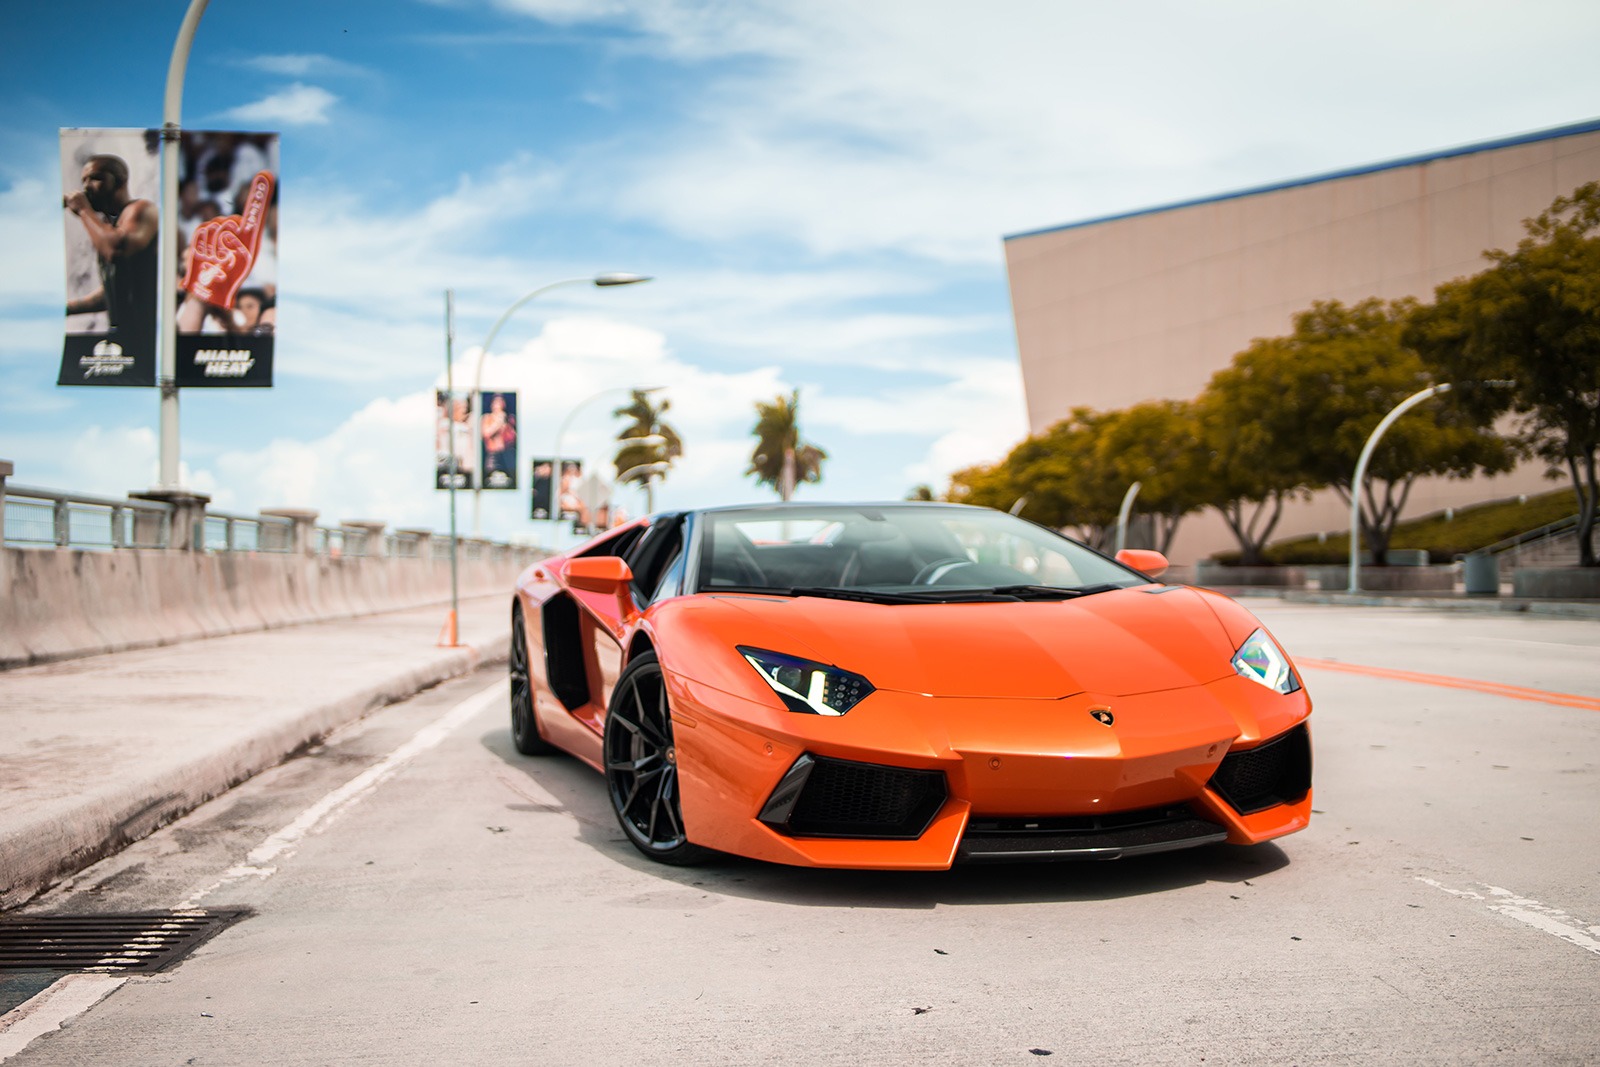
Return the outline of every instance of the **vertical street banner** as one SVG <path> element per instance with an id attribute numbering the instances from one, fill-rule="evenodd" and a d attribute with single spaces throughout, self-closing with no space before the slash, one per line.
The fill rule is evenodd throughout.
<path id="1" fill-rule="evenodd" d="M 180 240 L 177 377 L 179 387 L 271 387 L 278 292 L 278 135 L 271 133 L 224 131 L 185 131 L 181 134 L 178 219 Z"/>
<path id="2" fill-rule="evenodd" d="M 470 391 L 448 393 L 443 390 L 436 390 L 435 489 L 472 489 L 475 485 L 475 461 L 479 450 L 473 447 L 472 396 Z"/>
<path id="3" fill-rule="evenodd" d="M 583 483 L 583 469 L 581 460 L 563 459 L 560 465 L 559 485 L 557 492 L 557 506 L 560 518 L 572 520 L 575 528 L 586 527 L 591 523 L 590 509 L 580 495 L 580 488 Z"/>
<path id="4" fill-rule="evenodd" d="M 157 134 L 144 130 L 61 129 L 60 133 L 66 269 L 65 337 L 58 385 L 154 386 L 159 360 L 157 325 L 159 278 L 159 195 Z"/>
<path id="5" fill-rule="evenodd" d="M 484 472 L 482 488 L 486 490 L 515 490 L 517 486 L 517 393 L 485 391 L 477 399 L 482 406 L 480 469 Z"/>
<path id="6" fill-rule="evenodd" d="M 554 496 L 553 457 L 538 457 L 531 460 L 531 499 L 530 518 L 537 520 L 547 520 L 554 517 L 552 509 Z"/>
<path id="7" fill-rule="evenodd" d="M 554 458 L 542 457 L 532 459 L 532 497 L 530 514 L 533 519 L 570 518 L 586 526 L 591 522 L 590 509 L 578 494 L 582 480 L 582 461 L 573 459 L 562 459 L 559 482 L 554 476 Z"/>

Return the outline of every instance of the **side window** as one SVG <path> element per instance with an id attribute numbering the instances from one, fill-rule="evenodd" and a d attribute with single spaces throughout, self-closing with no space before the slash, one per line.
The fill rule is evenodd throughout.
<path id="1" fill-rule="evenodd" d="M 627 558 L 647 528 L 635 527 L 599 543 L 581 553 L 583 557 L 602 556 L 618 556 Z"/>
<path id="2" fill-rule="evenodd" d="M 666 517 L 651 525 L 627 553 L 625 557 L 634 576 L 632 586 L 636 601 L 642 605 L 652 601 L 670 568 L 682 558 L 682 517 Z M 681 564 L 678 569 L 681 579 Z"/>
<path id="3" fill-rule="evenodd" d="M 659 583 L 651 596 L 651 600 L 664 599 L 681 593 L 687 564 L 688 554 L 684 549 L 680 542 L 678 549 L 666 569 Z"/>

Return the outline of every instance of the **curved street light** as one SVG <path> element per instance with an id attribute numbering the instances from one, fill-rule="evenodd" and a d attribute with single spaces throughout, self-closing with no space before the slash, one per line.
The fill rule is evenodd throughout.
<path id="1" fill-rule="evenodd" d="M 637 388 L 630 386 L 611 386 L 598 391 L 584 398 L 570 410 L 558 428 L 552 458 L 551 519 L 558 527 L 562 514 L 560 492 L 562 472 L 562 460 L 561 449 L 563 439 L 574 418 L 586 407 L 594 401 L 617 392 L 635 392 L 646 394 L 661 391 L 665 386 Z M 552 548 L 555 539 L 552 532 Z"/>
<path id="2" fill-rule="evenodd" d="M 663 474 L 670 469 L 670 464 L 666 462 L 654 462 L 632 466 L 617 476 L 616 483 L 620 484 L 636 473 L 641 472 L 648 472 L 643 484 L 646 496 L 646 514 L 653 514 L 653 483 L 656 476 Z"/>
<path id="3" fill-rule="evenodd" d="M 1358 459 L 1351 487 L 1351 510 L 1347 594 L 1359 593 L 1359 550 L 1361 503 L 1366 471 L 1371 456 L 1384 433 L 1403 415 L 1413 407 L 1433 397 L 1455 389 L 1475 386 L 1504 388 L 1514 386 L 1516 382 L 1508 380 L 1489 380 L 1463 383 L 1442 383 L 1419 391 L 1399 403 L 1382 419 L 1369 436 Z"/>
<path id="4" fill-rule="evenodd" d="M 1128 488 L 1121 503 L 1117 521 L 1116 544 L 1116 552 L 1120 553 L 1126 546 L 1126 535 L 1134 501 L 1141 487 L 1142 483 L 1136 480 Z"/>
<path id="5" fill-rule="evenodd" d="M 624 272 L 607 272 L 590 277 L 564 279 L 538 287 L 512 303 L 492 326 L 479 351 L 476 362 L 471 395 L 474 399 L 471 441 L 470 447 L 481 451 L 481 426 L 482 420 L 481 379 L 484 360 L 499 332 L 516 311 L 537 297 L 553 289 L 569 285 L 588 284 L 604 288 L 636 284 L 653 280 L 650 276 Z M 479 534 L 482 484 L 485 472 L 479 469 L 473 488 L 473 532 L 475 537 Z"/>

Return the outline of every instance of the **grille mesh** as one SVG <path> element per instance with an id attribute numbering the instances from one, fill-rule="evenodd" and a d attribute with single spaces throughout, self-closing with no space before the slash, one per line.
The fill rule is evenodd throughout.
<path id="1" fill-rule="evenodd" d="M 1211 787 L 1240 814 L 1250 814 L 1278 804 L 1299 801 L 1310 789 L 1311 759 L 1308 732 L 1303 724 L 1276 739 L 1251 749 L 1231 752 L 1222 760 L 1210 783 Z"/>
<path id="2" fill-rule="evenodd" d="M 942 772 L 891 767 L 814 756 L 814 764 L 786 825 L 791 833 L 812 836 L 851 836 L 885 838 L 916 838 L 924 831 L 947 797 L 945 781 Z"/>

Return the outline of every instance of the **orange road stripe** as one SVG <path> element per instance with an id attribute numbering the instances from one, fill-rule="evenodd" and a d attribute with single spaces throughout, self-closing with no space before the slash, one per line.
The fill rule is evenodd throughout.
<path id="1" fill-rule="evenodd" d="M 1590 710 L 1600 711 L 1600 698 L 1560 693 L 1512 685 L 1424 673 L 1376 667 L 1304 657 L 1295 657 L 1294 664 L 1312 668 L 1466 690 L 1516 699 Z"/>

